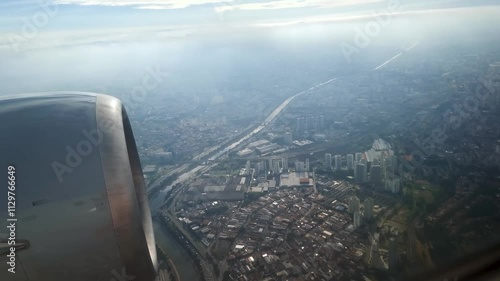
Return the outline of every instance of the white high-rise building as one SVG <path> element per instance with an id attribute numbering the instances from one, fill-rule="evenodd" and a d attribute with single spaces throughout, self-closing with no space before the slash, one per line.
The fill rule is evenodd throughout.
<path id="1" fill-rule="evenodd" d="M 306 130 L 308 129 L 305 129 L 306 123 L 304 117 L 300 117 L 296 119 L 296 132 L 300 133 L 299 134 L 303 133 L 304 130 Z"/>
<path id="2" fill-rule="evenodd" d="M 295 164 L 295 171 L 298 172 L 304 172 L 305 170 L 305 166 L 304 162 L 300 161 L 296 161 Z"/>
<path id="3" fill-rule="evenodd" d="M 330 153 L 326 153 L 325 156 L 325 166 L 328 170 L 329 169 L 332 167 L 332 155 Z"/>
<path id="4" fill-rule="evenodd" d="M 358 152 L 359 153 L 355 153 L 355 161 L 356 165 L 357 163 L 361 163 L 359 162 L 361 161 L 363 157 L 362 158 L 362 153 Z"/>
<path id="5" fill-rule="evenodd" d="M 284 140 L 285 144 L 290 145 L 293 143 L 293 138 L 291 133 L 290 132 L 286 132 L 284 136 Z"/>
<path id="6" fill-rule="evenodd" d="M 382 181 L 382 169 L 380 165 L 372 165 L 370 171 L 370 181 L 375 184 L 380 184 Z"/>
<path id="7" fill-rule="evenodd" d="M 355 212 L 354 215 L 354 226 L 357 228 L 361 227 L 363 223 L 363 215 L 359 212 Z"/>
<path id="8" fill-rule="evenodd" d="M 366 198 L 364 202 L 364 216 L 366 219 L 370 219 L 373 218 L 373 212 L 374 202 L 373 198 Z"/>
<path id="9" fill-rule="evenodd" d="M 397 168 L 397 157 L 394 155 L 390 155 L 386 160 L 386 177 L 395 175 Z"/>
<path id="10" fill-rule="evenodd" d="M 310 165 L 309 158 L 306 158 L 305 163 L 305 169 L 308 173 L 310 170 Z"/>
<path id="11" fill-rule="evenodd" d="M 355 176 L 356 180 L 358 183 L 362 183 L 367 181 L 367 170 L 366 165 L 362 163 L 358 163 L 356 166 L 356 171 Z"/>
<path id="12" fill-rule="evenodd" d="M 250 161 L 246 161 L 245 170 L 245 175 L 250 175 L 251 173 Z"/>
<path id="13" fill-rule="evenodd" d="M 260 175 L 262 171 L 263 173 L 263 162 L 260 162 L 256 163 L 254 167 L 255 171 L 255 177 L 261 176 Z"/>
<path id="14" fill-rule="evenodd" d="M 400 179 L 396 178 L 394 179 L 386 179 L 385 183 L 385 187 L 386 191 L 389 191 L 395 194 L 399 193 L 400 191 Z"/>
<path id="15" fill-rule="evenodd" d="M 316 124 L 318 129 L 322 129 L 324 125 L 324 116 L 322 115 L 320 115 L 316 117 Z"/>
<path id="16" fill-rule="evenodd" d="M 284 157 L 283 159 L 282 157 L 282 170 L 284 173 L 288 172 L 288 167 L 289 169 L 288 162 L 288 158 Z"/>
<path id="17" fill-rule="evenodd" d="M 274 173 L 279 173 L 280 171 L 279 165 L 279 161 L 273 161 L 273 169 L 272 169 Z"/>
<path id="18" fill-rule="evenodd" d="M 335 155 L 335 170 L 341 170 L 342 164 L 342 159 L 341 155 Z"/>
<path id="19" fill-rule="evenodd" d="M 347 170 L 353 170 L 354 168 L 354 155 L 352 154 L 347 154 L 346 158 L 347 162 Z"/>
<path id="20" fill-rule="evenodd" d="M 352 214 L 353 213 L 358 212 L 360 208 L 360 199 L 355 196 L 353 196 L 349 198 L 348 205 L 348 212 Z"/>

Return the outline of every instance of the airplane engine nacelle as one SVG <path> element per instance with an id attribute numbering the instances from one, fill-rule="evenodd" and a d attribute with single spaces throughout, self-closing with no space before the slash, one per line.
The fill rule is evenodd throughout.
<path id="1" fill-rule="evenodd" d="M 152 281 L 156 279 L 157 267 L 155 243 L 150 212 L 139 158 L 129 119 L 120 100 L 110 96 L 99 94 L 66 92 L 0 97 L 0 177 L 2 181 L 0 192 L 0 218 L 2 226 L 0 230 L 0 280 L 67 281 L 121 281 L 125 280 Z"/>

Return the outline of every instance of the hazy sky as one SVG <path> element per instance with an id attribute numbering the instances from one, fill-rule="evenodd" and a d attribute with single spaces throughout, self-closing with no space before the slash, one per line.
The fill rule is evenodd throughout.
<path id="1" fill-rule="evenodd" d="M 373 39 L 370 48 L 380 44 L 392 47 L 379 49 L 388 55 L 412 44 L 427 32 L 440 30 L 443 35 L 459 33 L 482 34 L 476 29 L 486 26 L 493 27 L 499 25 L 500 0 L 269 0 L 67 0 L 0 0 L 0 17 L 0 94 L 61 89 L 82 90 L 74 82 L 94 86 L 102 83 L 113 86 L 120 85 L 115 81 L 138 81 L 144 74 L 146 67 L 159 65 L 177 73 L 179 78 L 205 77 L 197 83 L 204 86 L 211 84 L 225 85 L 229 76 L 244 73 L 266 76 L 265 70 L 271 69 L 269 62 L 276 60 L 274 73 L 284 67 L 295 66 L 297 74 L 305 67 L 330 69 L 339 68 L 337 56 L 345 63 L 339 44 L 343 42 L 351 43 L 356 33 L 355 28 L 364 28 L 362 21 L 374 21 L 374 16 L 391 13 L 395 20 Z M 194 84 L 174 77 L 169 82 Z M 363 55 L 370 54 L 367 47 L 356 59 L 364 59 Z M 371 52 L 376 59 L 381 53 Z M 485 36 L 497 36 L 490 32 Z"/>
<path id="2" fill-rule="evenodd" d="M 99 30 L 105 32 L 118 29 L 159 28 L 207 28 L 215 26 L 242 25 L 246 26 L 261 23 L 291 22 L 304 20 L 333 18 L 347 15 L 351 16 L 370 15 L 377 13 L 390 12 L 391 7 L 397 7 L 406 12 L 418 10 L 426 10 L 447 7 L 460 7 L 474 5 L 498 5 L 500 1 L 496 0 L 317 0 L 161 0 L 1 0 L 0 5 L 0 38 L 4 43 L 9 33 L 21 33 L 27 22 L 34 23 L 39 33 L 62 32 L 84 32 L 88 33 Z"/>

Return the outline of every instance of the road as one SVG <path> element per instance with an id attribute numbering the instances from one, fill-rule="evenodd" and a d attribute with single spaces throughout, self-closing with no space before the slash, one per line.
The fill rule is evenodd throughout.
<path id="1" fill-rule="evenodd" d="M 282 103 L 260 124 L 253 130 L 214 155 L 208 159 L 210 161 L 214 161 L 218 159 L 222 156 L 227 154 L 236 148 L 241 144 L 266 128 L 290 105 L 293 100 L 302 95 L 310 92 L 316 89 L 332 82 L 338 78 L 334 78 L 327 81 L 318 84 L 289 98 Z M 196 174 L 204 165 L 200 165 L 180 175 L 178 179 L 173 183 L 162 191 L 164 193 L 169 190 L 176 184 L 184 182 Z M 158 206 L 151 206 L 152 211 L 154 212 L 158 211 L 159 204 Z M 178 167 L 178 171 L 187 170 L 184 166 Z M 162 196 L 158 196 L 159 200 L 163 200 Z M 161 183 L 158 179 L 154 184 Z M 194 158 L 200 159 L 199 155 Z M 208 149 L 208 151 L 213 151 L 213 149 Z M 205 152 L 201 154 L 207 155 Z"/>
<path id="2" fill-rule="evenodd" d="M 213 162 L 223 156 L 228 154 L 237 148 L 241 144 L 257 134 L 269 126 L 297 97 L 313 91 L 323 86 L 333 82 L 338 78 L 334 78 L 318 84 L 304 91 L 298 93 L 288 98 L 273 111 L 256 128 L 215 154 L 208 159 Z M 161 191 L 159 196 L 150 203 L 153 215 L 160 210 L 167 191 L 171 190 L 173 186 L 177 184 L 181 185 L 196 175 L 205 172 L 216 164 L 209 165 L 201 165 L 184 172 L 187 168 L 183 166 L 179 167 L 179 172 L 183 172 L 175 182 Z M 206 254 L 210 252 L 200 247 L 198 243 L 185 231 L 178 221 L 174 211 L 177 202 L 178 196 L 181 192 L 181 186 L 179 189 L 173 191 L 171 195 L 173 199 L 171 205 L 167 214 L 177 227 L 193 243 L 199 254 Z M 202 255 L 200 258 L 205 277 L 210 281 L 215 279 L 213 268 L 207 264 Z M 201 154 L 194 158 L 200 160 L 223 146 L 216 146 L 206 150 Z M 403 52 L 386 61 L 372 71 L 377 71 L 401 56 Z M 314 203 L 306 215 L 310 213 L 316 206 Z M 418 43 L 405 50 L 408 51 L 417 45 Z M 219 273 L 224 275 L 224 270 Z"/>
<path id="3" fill-rule="evenodd" d="M 164 175 L 160 177 L 147 187 L 147 189 L 148 191 L 161 185 L 164 180 L 168 177 L 173 175 L 173 174 L 182 172 L 188 168 L 189 166 L 188 164 L 184 164 L 170 171 Z"/>

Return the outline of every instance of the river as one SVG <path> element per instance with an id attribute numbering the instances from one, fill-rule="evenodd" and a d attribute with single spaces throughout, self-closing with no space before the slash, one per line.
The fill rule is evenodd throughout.
<path id="1" fill-rule="evenodd" d="M 180 246 L 171 234 L 164 230 L 162 226 L 154 220 L 153 225 L 155 236 L 156 242 L 167 254 L 170 258 L 174 265 L 180 277 L 181 281 L 193 281 L 200 280 L 200 275 L 193 261 L 186 251 Z"/>

